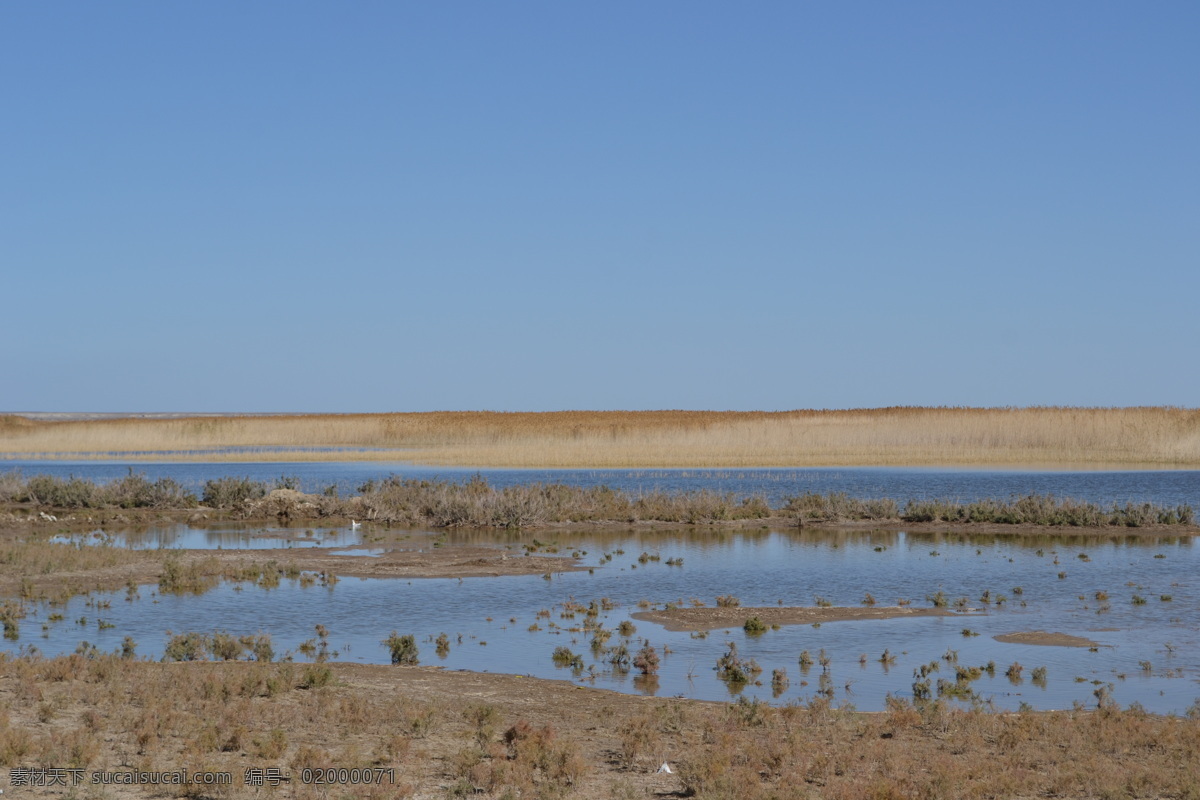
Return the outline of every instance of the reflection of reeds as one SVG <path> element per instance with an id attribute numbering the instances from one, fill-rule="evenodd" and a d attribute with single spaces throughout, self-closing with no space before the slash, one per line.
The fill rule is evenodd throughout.
<path id="1" fill-rule="evenodd" d="M 830 411 L 746 412 L 667 411 L 584 411 L 533 413 L 445 412 L 395 414 L 210 417 L 171 419 L 110 419 L 48 422 L 0 416 L 0 454 L 55 454 L 163 453 L 226 448 L 265 448 L 268 452 L 201 453 L 179 457 L 207 460 L 408 460 L 420 463 L 489 466 L 596 467 L 667 466 L 784 466 L 886 464 L 1020 464 L 1194 465 L 1200 463 L 1200 410 L 1165 407 L 1121 408 L 988 408 L 898 408 Z M 374 448 L 366 452 L 322 452 L 320 448 Z M 297 448 L 301 451 L 269 452 L 271 447 Z"/>

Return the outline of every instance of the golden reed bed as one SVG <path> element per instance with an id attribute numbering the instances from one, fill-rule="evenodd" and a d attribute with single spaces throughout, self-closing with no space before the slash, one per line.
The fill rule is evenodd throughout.
<path id="1" fill-rule="evenodd" d="M 892 465 L 1179 468 L 1200 466 L 1200 410 L 1174 407 L 1094 408 L 1053 407 L 980 409 L 899 407 L 879 409 L 769 412 L 651 411 L 581 411 L 529 413 L 469 412 L 256 416 L 46 421 L 0 415 L 0 458 L 112 458 L 220 461 L 377 460 L 428 464 L 503 467 L 731 467 Z"/>

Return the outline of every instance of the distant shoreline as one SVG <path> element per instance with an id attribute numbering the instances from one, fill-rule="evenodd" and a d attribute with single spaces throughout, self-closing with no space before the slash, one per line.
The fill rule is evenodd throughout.
<path id="1" fill-rule="evenodd" d="M 414 464 L 498 468 L 544 468 L 960 467 L 1021 468 L 1184 469 L 1200 467 L 1200 409 L 1172 407 L 1102 408 L 1043 407 L 1023 408 L 896 408 L 765 412 L 657 411 L 446 412 L 367 414 L 271 414 L 51 412 L 0 415 L 0 459 L 107 459 L 239 461 L 400 461 Z"/>

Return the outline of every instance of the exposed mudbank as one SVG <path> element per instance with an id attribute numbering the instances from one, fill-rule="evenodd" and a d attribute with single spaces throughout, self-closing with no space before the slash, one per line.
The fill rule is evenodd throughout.
<path id="1" fill-rule="evenodd" d="M 750 619 L 756 617 L 765 625 L 796 625 L 843 621 L 870 620 L 881 620 L 908 617 L 941 616 L 962 616 L 962 614 L 941 608 L 913 608 L 905 606 L 876 607 L 751 607 L 681 608 L 638 612 L 631 615 L 634 619 L 652 622 L 672 631 L 689 631 L 741 627 Z"/>

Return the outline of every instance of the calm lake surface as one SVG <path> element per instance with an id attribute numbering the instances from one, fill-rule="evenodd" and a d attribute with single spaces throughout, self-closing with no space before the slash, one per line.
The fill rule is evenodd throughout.
<path id="1" fill-rule="evenodd" d="M 820 665 L 801 671 L 799 653 L 829 656 L 827 687 L 837 703 L 852 703 L 861 710 L 881 710 L 887 694 L 911 696 L 914 669 L 936 661 L 941 667 L 929 677 L 955 681 L 954 655 L 959 666 L 996 666 L 970 685 L 980 699 L 1001 708 L 1095 706 L 1097 689 L 1124 706 L 1136 702 L 1157 713 L 1184 713 L 1200 694 L 1200 554 L 1190 538 L 1003 537 L 879 532 L 770 531 L 568 534 L 540 531 L 530 534 L 322 529 L 305 532 L 244 528 L 202 530 L 173 526 L 141 532 L 104 532 L 79 539 L 97 546 L 252 547 L 292 540 L 293 546 L 325 546 L 370 555 L 386 549 L 481 544 L 507 547 L 515 559 L 534 538 L 565 556 L 577 551 L 587 571 L 538 576 L 420 580 L 343 578 L 329 588 L 285 579 L 276 589 L 226 583 L 200 596 L 162 595 L 147 585 L 131 600 L 124 591 L 75 598 L 63 606 L 33 605 L 9 651 L 32 644 L 48 655 L 73 651 L 84 640 L 112 652 L 127 635 L 137 640 L 139 655 L 159 658 L 171 632 L 271 633 L 276 653 L 307 661 L 300 648 L 324 624 L 332 660 L 389 663 L 383 640 L 392 630 L 417 636 L 422 664 L 557 678 L 620 691 L 720 700 L 739 695 L 775 702 L 806 701 L 822 688 Z M 712 631 L 705 639 L 640 620 L 627 640 L 614 630 L 642 605 L 689 604 L 693 597 L 712 607 L 717 595 L 736 595 L 744 606 L 812 606 L 821 598 L 836 606 L 858 606 L 868 591 L 884 606 L 905 600 L 920 608 L 939 590 L 953 600 L 964 596 L 978 614 L 788 626 L 751 637 L 740 628 Z M 582 613 L 564 618 L 564 604 L 604 599 L 616 604 L 599 618 L 613 632 L 607 646 L 625 643 L 633 653 L 648 639 L 663 656 L 658 684 L 646 686 L 633 671 L 616 670 L 591 648 Z M 761 685 L 731 686 L 717 679 L 713 668 L 730 641 L 762 667 Z M 999 643 L 995 635 L 1034 629 L 1092 638 L 1097 650 Z M 551 653 L 562 645 L 583 657 L 583 670 L 555 667 Z M 773 669 L 786 669 L 789 686 L 774 693 L 770 681 Z M 452 642 L 448 655 L 438 657 L 432 640 L 444 632 Z M 1003 674 L 1016 661 L 1025 667 L 1021 679 L 1012 681 Z M 1036 667 L 1046 667 L 1045 683 L 1030 680 Z M 897 659 L 888 667 L 878 661 L 885 649 Z M 664 563 L 681 557 L 682 567 Z"/>

